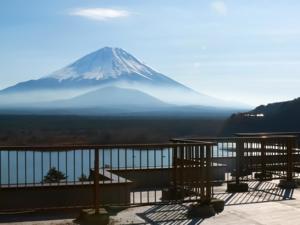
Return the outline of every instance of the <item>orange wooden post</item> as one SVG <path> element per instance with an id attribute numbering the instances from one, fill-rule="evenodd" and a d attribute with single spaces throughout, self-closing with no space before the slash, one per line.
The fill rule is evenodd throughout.
<path id="1" fill-rule="evenodd" d="M 99 149 L 95 149 L 94 169 L 94 204 L 95 214 L 99 214 L 99 196 Z"/>
<path id="2" fill-rule="evenodd" d="M 236 146 L 236 172 L 235 176 L 236 174 L 236 184 L 239 184 L 239 180 L 241 172 L 240 169 L 241 171 L 241 160 L 242 158 L 244 141 L 239 139 L 238 141 L 237 139 Z"/>
<path id="3" fill-rule="evenodd" d="M 287 179 L 288 181 L 292 181 L 293 177 L 293 148 L 295 148 L 296 144 L 296 140 L 295 138 L 291 138 L 288 140 L 287 147 Z"/>
<path id="4" fill-rule="evenodd" d="M 208 169 L 204 167 L 206 166 L 205 165 L 204 160 L 205 162 L 204 155 L 204 145 L 200 145 L 202 146 L 198 147 L 200 151 L 200 193 L 201 201 L 204 201 L 205 196 L 204 194 L 205 190 L 204 185 L 205 180 L 204 180 L 205 178 L 204 173 L 205 169 Z"/>
<path id="5" fill-rule="evenodd" d="M 179 147 L 175 146 L 173 148 L 173 184 L 176 190 L 177 186 L 177 156 L 178 158 L 177 149 Z"/>
<path id="6" fill-rule="evenodd" d="M 266 175 L 266 142 L 263 140 L 262 139 L 261 146 L 261 167 L 262 179 L 265 179 Z"/>
<path id="7" fill-rule="evenodd" d="M 206 145 L 206 201 L 209 202 L 211 201 L 212 183 L 211 185 L 211 169 L 212 171 L 211 161 L 212 145 Z"/>
<path id="8" fill-rule="evenodd" d="M 181 197 L 184 198 L 184 187 L 185 183 L 184 176 L 184 169 L 185 165 L 184 167 L 185 156 L 184 152 L 185 150 L 184 146 L 180 146 L 180 172 L 179 170 L 180 174 L 180 189 Z"/>

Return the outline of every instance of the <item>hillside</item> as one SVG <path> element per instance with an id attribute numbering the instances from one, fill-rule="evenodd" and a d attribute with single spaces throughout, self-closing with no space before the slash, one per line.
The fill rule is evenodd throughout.
<path id="1" fill-rule="evenodd" d="M 222 134 L 226 135 L 230 135 L 237 132 L 285 132 L 300 131 L 300 98 L 298 98 L 293 100 L 289 101 L 273 103 L 267 105 L 263 105 L 259 106 L 253 110 L 248 112 L 236 114 L 232 115 L 226 122 L 223 129 Z"/>

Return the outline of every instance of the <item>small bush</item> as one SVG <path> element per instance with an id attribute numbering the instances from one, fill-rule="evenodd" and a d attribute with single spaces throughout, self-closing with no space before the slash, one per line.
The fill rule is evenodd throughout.
<path id="1" fill-rule="evenodd" d="M 67 177 L 66 178 L 65 174 L 58 170 L 54 167 L 53 167 L 51 168 L 50 168 L 47 174 L 47 175 L 44 176 L 43 182 L 46 183 L 59 183 L 61 181 L 66 179 Z"/>
<path id="2" fill-rule="evenodd" d="M 78 180 L 81 182 L 90 181 L 91 179 L 84 174 L 82 174 L 79 178 L 78 176 Z"/>

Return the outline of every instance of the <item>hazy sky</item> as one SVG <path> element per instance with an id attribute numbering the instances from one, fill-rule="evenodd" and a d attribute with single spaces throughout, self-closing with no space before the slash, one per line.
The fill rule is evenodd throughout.
<path id="1" fill-rule="evenodd" d="M 291 99 L 300 96 L 300 0 L 294 0 L 190 0 L 186 1 L 166 0 L 53 0 L 49 1 L 33 0 L 0 0 L 0 89 L 28 79 L 36 79 L 62 67 L 90 52 L 106 46 L 119 47 L 123 48 L 155 69 L 200 92 L 217 97 L 243 102 L 254 105 L 268 102 Z"/>

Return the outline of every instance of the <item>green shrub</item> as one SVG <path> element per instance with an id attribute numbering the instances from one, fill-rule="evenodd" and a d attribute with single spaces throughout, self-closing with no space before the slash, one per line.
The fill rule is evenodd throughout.
<path id="1" fill-rule="evenodd" d="M 47 174 L 47 175 L 44 176 L 43 182 L 46 183 L 59 183 L 61 181 L 66 179 L 67 177 L 66 178 L 65 174 L 58 170 L 54 167 L 53 167 L 51 168 L 50 168 Z"/>

